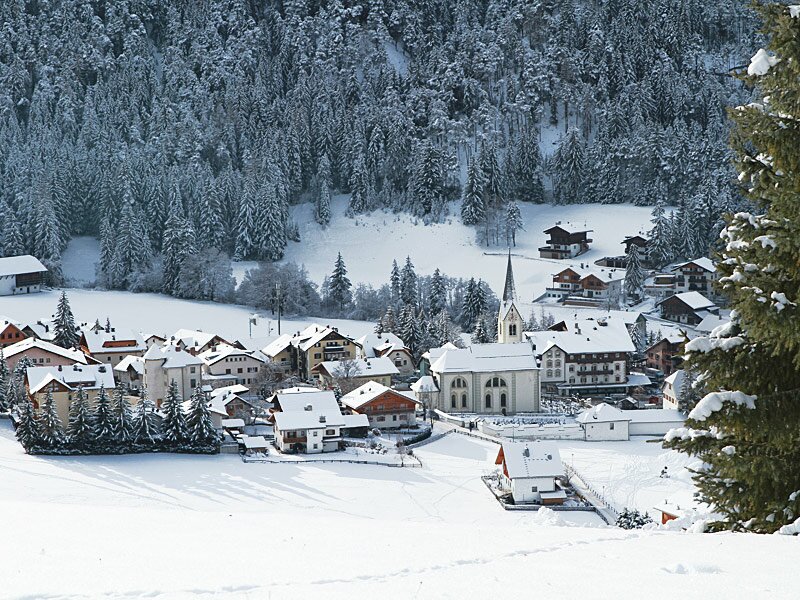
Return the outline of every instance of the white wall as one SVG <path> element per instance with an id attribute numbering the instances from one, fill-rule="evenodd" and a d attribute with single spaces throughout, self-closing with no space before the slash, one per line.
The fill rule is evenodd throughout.
<path id="1" fill-rule="evenodd" d="M 637 423 L 631 422 L 630 427 L 630 435 L 661 436 L 665 434 L 671 429 L 684 426 L 682 421 L 666 421 L 664 422 L 656 422 L 652 423 L 648 422 L 642 423 Z"/>
<path id="2" fill-rule="evenodd" d="M 629 438 L 629 421 L 618 421 L 616 422 L 591 422 L 583 424 L 586 441 L 627 441 Z"/>
<path id="3" fill-rule="evenodd" d="M 510 480 L 510 488 L 515 502 L 537 502 L 541 500 L 540 492 L 548 492 L 555 491 L 555 479 L 551 477 L 544 478 L 540 477 L 518 478 Z M 535 486 L 537 491 L 532 491 Z"/>

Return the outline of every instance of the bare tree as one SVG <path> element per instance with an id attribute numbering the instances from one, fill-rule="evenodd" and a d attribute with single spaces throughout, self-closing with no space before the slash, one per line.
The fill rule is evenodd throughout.
<path id="1" fill-rule="evenodd" d="M 331 374 L 334 379 L 336 385 L 343 395 L 348 393 L 358 387 L 359 383 L 356 378 L 360 376 L 362 372 L 358 361 L 352 359 L 340 360 L 338 365 Z"/>

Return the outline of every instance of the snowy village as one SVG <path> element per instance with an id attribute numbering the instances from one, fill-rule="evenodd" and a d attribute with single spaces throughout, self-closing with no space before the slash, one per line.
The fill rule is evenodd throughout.
<path id="1" fill-rule="evenodd" d="M 530 2 L 518 0 L 409 1 L 27 0 L 0 4 L 0 417 L 0 503 L 8 517 L 0 550 L 1 598 L 269 598 L 292 595 L 330 599 L 516 597 L 555 593 L 590 598 L 796 598 L 800 527 L 800 217 L 797 210 L 800 6 L 768 1 L 623 0 Z"/>

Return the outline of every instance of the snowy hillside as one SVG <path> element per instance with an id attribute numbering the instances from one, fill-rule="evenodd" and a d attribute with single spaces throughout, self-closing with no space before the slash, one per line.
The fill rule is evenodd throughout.
<path id="1" fill-rule="evenodd" d="M 8 516 L 3 531 L 8 543 L 0 544 L 4 598 L 76 598 L 119 597 L 178 598 L 339 598 L 436 599 L 474 597 L 475 590 L 501 589 L 505 598 L 529 597 L 532 589 L 556 590 L 583 598 L 640 598 L 645 589 L 649 598 L 795 598 L 800 576 L 792 566 L 800 559 L 798 540 L 786 537 L 724 534 L 712 535 L 626 531 L 602 526 L 590 513 L 504 512 L 479 479 L 492 465 L 496 446 L 454 434 L 417 451 L 425 466 L 419 470 L 357 465 L 301 465 L 243 464 L 235 454 L 209 457 L 158 455 L 113 457 L 49 458 L 26 456 L 12 437 L 8 422 L 0 420 L 0 505 Z"/>
<path id="2" fill-rule="evenodd" d="M 388 281 L 392 260 L 396 258 L 399 264 L 408 254 L 420 275 L 429 275 L 437 268 L 451 276 L 483 278 L 496 292 L 502 288 L 506 261 L 506 248 L 500 247 L 484 248 L 477 243 L 475 229 L 461 224 L 459 216 L 452 216 L 443 223 L 424 226 L 422 221 L 406 214 L 378 211 L 351 219 L 344 215 L 348 198 L 340 196 L 333 201 L 331 226 L 324 230 L 313 220 L 313 205 L 305 204 L 294 207 L 294 218 L 300 225 L 301 242 L 288 244 L 285 260 L 304 264 L 313 280 L 320 281 L 331 272 L 337 252 L 341 252 L 349 271 L 348 275 L 353 282 L 369 283 L 378 286 Z M 551 275 L 569 266 L 589 265 L 594 268 L 593 262 L 603 256 L 624 254 L 622 240 L 626 236 L 644 232 L 650 229 L 650 209 L 646 207 L 590 204 L 574 205 L 560 205 L 520 203 L 525 230 L 517 234 L 517 246 L 512 249 L 518 296 L 526 303 L 543 293 Z M 547 240 L 542 231 L 558 223 L 566 228 L 591 229 L 593 242 L 589 252 L 571 261 L 540 259 L 538 249 Z"/>

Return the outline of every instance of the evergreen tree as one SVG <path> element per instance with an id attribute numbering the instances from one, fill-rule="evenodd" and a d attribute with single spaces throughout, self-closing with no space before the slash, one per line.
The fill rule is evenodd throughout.
<path id="1" fill-rule="evenodd" d="M 320 185 L 320 190 L 317 199 L 315 210 L 315 218 L 318 223 L 324 227 L 329 225 L 331 218 L 331 200 L 329 187 L 327 182 L 323 180 Z"/>
<path id="2" fill-rule="evenodd" d="M 669 263 L 672 258 L 670 229 L 668 221 L 666 217 L 663 203 L 659 201 L 653 209 L 651 222 L 653 223 L 653 229 L 649 232 L 648 251 L 648 258 L 653 266 L 660 268 Z"/>
<path id="3" fill-rule="evenodd" d="M 54 332 L 53 343 L 64 348 L 73 348 L 77 346 L 80 337 L 69 303 L 66 292 L 62 291 L 57 307 L 54 322 Z"/>
<path id="4" fill-rule="evenodd" d="M 175 449 L 180 449 L 181 445 L 187 441 L 188 437 L 186 418 L 183 411 L 183 400 L 179 392 L 177 382 L 173 379 L 170 383 L 166 396 L 162 404 L 161 409 L 164 416 L 161 429 L 163 441 L 169 446 Z"/>
<path id="5" fill-rule="evenodd" d="M 466 291 L 464 297 L 461 314 L 461 325 L 468 331 L 473 331 L 477 323 L 487 308 L 487 301 L 481 280 L 477 282 L 472 277 L 467 284 Z"/>
<path id="6" fill-rule="evenodd" d="M 187 421 L 188 425 L 188 431 L 190 443 L 196 447 L 203 448 L 211 446 L 217 446 L 219 443 L 219 436 L 214 427 L 209 409 L 207 396 L 198 385 L 194 390 L 192 395 L 190 409 Z"/>
<path id="7" fill-rule="evenodd" d="M 474 331 L 471 337 L 472 342 L 475 344 L 484 344 L 490 342 L 489 336 L 485 328 L 485 319 L 482 317 L 477 320 L 477 322 Z"/>
<path id="8" fill-rule="evenodd" d="M 117 446 L 124 448 L 128 446 L 134 439 L 134 433 L 133 428 L 134 422 L 130 404 L 125 394 L 126 390 L 122 383 L 119 383 L 115 389 L 113 395 L 111 419 L 113 438 Z"/>
<path id="9" fill-rule="evenodd" d="M 400 300 L 406 305 L 416 306 L 418 289 L 417 288 L 418 279 L 412 262 L 409 255 L 407 257 L 401 274 L 400 289 Z"/>
<path id="10" fill-rule="evenodd" d="M 434 272 L 430 282 L 430 287 L 428 297 L 428 306 L 430 314 L 434 316 L 447 309 L 447 290 L 444 278 L 437 267 Z"/>
<path id="11" fill-rule="evenodd" d="M 42 447 L 47 450 L 54 452 L 63 451 L 66 443 L 66 438 L 61 420 L 58 414 L 52 391 L 48 389 L 37 420 L 37 437 Z"/>
<path id="12" fill-rule="evenodd" d="M 33 403 L 27 400 L 20 404 L 19 409 L 19 418 L 15 434 L 17 439 L 26 451 L 29 452 L 36 449 L 40 442 L 38 429 Z"/>
<path id="13" fill-rule="evenodd" d="M 97 449 L 102 452 L 107 452 L 114 442 L 115 437 L 114 432 L 114 417 L 112 410 L 111 401 L 104 387 L 100 387 L 95 403 L 94 426 L 94 444 Z"/>
<path id="14" fill-rule="evenodd" d="M 139 402 L 136 406 L 133 417 L 132 426 L 133 439 L 138 446 L 145 448 L 154 448 L 156 444 L 160 439 L 160 434 L 158 424 L 158 418 L 155 412 L 155 408 L 154 404 L 147 394 L 146 389 L 142 388 L 140 392 Z"/>
<path id="15" fill-rule="evenodd" d="M 397 259 L 393 260 L 392 267 L 390 275 L 390 285 L 392 293 L 392 298 L 393 302 L 397 302 L 400 298 L 401 292 L 401 282 L 402 280 L 399 268 L 396 260 Z"/>
<path id="16" fill-rule="evenodd" d="M 338 308 L 340 312 L 344 311 L 345 305 L 349 305 L 352 299 L 352 293 L 351 291 L 352 285 L 350 281 L 347 277 L 347 270 L 340 252 L 338 253 L 333 272 L 329 280 L 329 295 L 330 299 Z"/>
<path id="17" fill-rule="evenodd" d="M 645 273 L 641 265 L 638 247 L 633 243 L 629 244 L 626 260 L 625 292 L 629 300 L 641 300 L 645 278 Z"/>
<path id="18" fill-rule="evenodd" d="M 465 184 L 462 193 L 461 218 L 464 225 L 476 225 L 483 224 L 486 219 L 486 213 L 483 196 L 483 174 L 477 165 L 477 161 L 473 158 L 469 162 Z"/>
<path id="19" fill-rule="evenodd" d="M 0 411 L 6 411 L 10 409 L 11 404 L 8 395 L 8 388 L 11 375 L 4 355 L 4 351 L 3 347 L 0 347 Z"/>
<path id="20" fill-rule="evenodd" d="M 69 421 L 67 431 L 70 444 L 73 448 L 81 452 L 88 452 L 92 443 L 96 436 L 93 420 L 87 394 L 82 387 L 78 387 L 77 391 L 73 397 L 70 405 L 69 416 Z"/>
<path id="21" fill-rule="evenodd" d="M 760 214 L 740 212 L 731 217 L 721 237 L 726 245 L 719 265 L 720 283 L 733 309 L 731 325 L 687 343 L 685 368 L 703 374 L 702 386 L 707 395 L 691 410 L 685 428 L 667 434 L 665 446 L 696 456 L 704 466 L 693 473 L 701 500 L 710 504 L 722 518 L 709 528 L 771 532 L 795 521 L 800 513 L 800 437 L 800 405 L 796 400 L 800 385 L 800 328 L 797 321 L 800 298 L 800 221 L 797 217 L 797 191 L 800 187 L 800 137 L 793 121 L 800 98 L 800 47 L 797 43 L 800 21 L 792 16 L 796 9 L 777 3 L 757 4 L 770 44 L 755 55 L 743 80 L 755 88 L 759 99 L 729 112 L 736 126 L 731 140 L 738 157 L 739 178 Z"/>
<path id="22" fill-rule="evenodd" d="M 391 305 L 387 307 L 387 309 L 384 315 L 381 320 L 382 324 L 382 328 L 383 332 L 387 332 L 394 333 L 397 331 L 397 326 L 394 311 Z"/>
<path id="23" fill-rule="evenodd" d="M 517 203 L 512 201 L 507 204 L 506 209 L 505 221 L 506 239 L 508 245 L 516 246 L 516 232 L 519 230 L 524 230 L 524 225 L 519 207 Z"/>
<path id="24" fill-rule="evenodd" d="M 562 141 L 552 159 L 552 167 L 554 179 L 554 194 L 556 201 L 563 204 L 583 202 L 586 192 L 585 187 L 586 171 L 585 148 L 584 141 L 577 128 L 572 127 Z"/>

